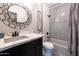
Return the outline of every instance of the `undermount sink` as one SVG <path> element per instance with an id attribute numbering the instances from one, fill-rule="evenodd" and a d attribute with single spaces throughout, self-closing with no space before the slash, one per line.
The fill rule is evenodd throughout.
<path id="1" fill-rule="evenodd" d="M 8 38 L 4 39 L 4 43 L 8 43 L 13 41 L 22 40 L 20 39 L 30 38 L 27 36 L 15 36 L 17 37 Z"/>

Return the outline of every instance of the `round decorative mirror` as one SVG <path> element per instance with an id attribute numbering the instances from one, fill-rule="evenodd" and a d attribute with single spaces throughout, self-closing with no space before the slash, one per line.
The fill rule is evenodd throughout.
<path id="1" fill-rule="evenodd" d="M 26 27 L 31 23 L 32 19 L 31 20 L 32 16 L 30 10 L 22 5 L 17 4 L 13 4 L 9 3 L 10 4 L 5 4 L 4 9 L 5 14 L 5 18 L 6 19 L 2 20 L 4 24 L 5 24 L 11 27 L 12 28 L 18 29 L 22 29 Z"/>
<path id="2" fill-rule="evenodd" d="M 0 3 L 0 20 L 4 20 L 5 18 L 4 6 L 4 4 L 2 3 Z"/>

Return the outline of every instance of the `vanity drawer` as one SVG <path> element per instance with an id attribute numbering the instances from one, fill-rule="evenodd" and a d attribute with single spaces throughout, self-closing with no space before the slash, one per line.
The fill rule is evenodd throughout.
<path id="1" fill-rule="evenodd" d="M 42 48 L 42 39 L 40 38 L 38 39 L 27 43 L 20 45 L 16 47 L 21 50 L 23 49 L 24 51 L 28 50 L 27 51 L 31 50 L 36 47 L 41 46 Z"/>

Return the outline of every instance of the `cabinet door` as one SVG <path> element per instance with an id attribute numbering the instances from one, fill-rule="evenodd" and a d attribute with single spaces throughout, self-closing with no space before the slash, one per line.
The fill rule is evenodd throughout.
<path id="1" fill-rule="evenodd" d="M 0 53 L 4 53 L 4 54 L 2 54 L 3 56 L 35 56 L 38 55 L 39 56 L 39 55 L 42 55 L 42 38 L 27 43 L 24 43 L 24 44 L 12 48 L 1 52 Z M 0 55 L 1 55 L 1 54 Z"/>

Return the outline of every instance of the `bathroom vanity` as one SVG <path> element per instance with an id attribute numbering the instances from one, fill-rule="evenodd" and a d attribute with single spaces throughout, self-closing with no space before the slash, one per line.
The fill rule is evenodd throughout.
<path id="1" fill-rule="evenodd" d="M 8 40 L 6 43 L 4 39 L 4 44 L 2 48 L 0 46 L 0 56 L 42 56 L 42 39 L 43 35 L 35 35 L 34 33 L 34 37 L 32 33 L 32 35 L 28 34 L 30 35 L 29 38 L 21 39 L 23 40 L 18 40 L 10 42 Z"/>
<path id="2" fill-rule="evenodd" d="M 39 56 L 42 55 L 42 37 L 45 35 L 41 34 L 31 33 L 20 34 L 19 36 L 18 32 L 14 31 L 16 32 L 11 33 L 13 34 L 9 36 L 11 37 L 7 36 L 3 37 L 5 38 L 0 39 L 0 56 L 37 56 L 35 55 Z M 18 30 L 16 31 L 20 30 L 23 31 L 21 29 L 27 28 L 30 24 L 32 20 L 32 16 L 31 12 L 29 8 L 24 6 L 23 4 L 9 3 L 3 3 L 1 9 L 3 11 L 1 15 L 5 17 L 2 17 L 0 18 L 3 23 L 13 29 Z M 37 27 L 39 27 L 39 33 L 43 32 L 42 31 L 42 23 L 38 24 L 41 25 Z M 40 11 L 38 14 L 38 18 L 41 17 L 42 15 L 42 14 Z M 42 18 L 40 18 L 40 22 L 41 22 L 41 20 Z"/>

